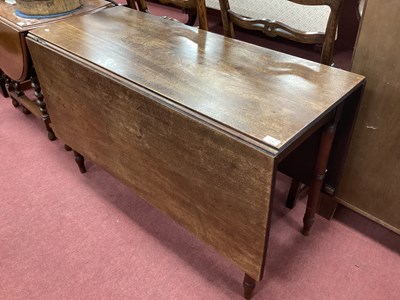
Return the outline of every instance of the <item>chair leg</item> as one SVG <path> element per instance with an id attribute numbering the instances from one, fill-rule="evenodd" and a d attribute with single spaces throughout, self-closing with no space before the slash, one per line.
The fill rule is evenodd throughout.
<path id="1" fill-rule="evenodd" d="M 290 209 L 293 209 L 296 203 L 298 192 L 299 194 L 300 183 L 298 180 L 294 179 L 293 179 L 291 183 L 290 189 L 288 195 L 286 202 L 286 207 Z"/>
<path id="2" fill-rule="evenodd" d="M 188 17 L 188 21 L 184 24 L 191 26 L 193 26 L 195 24 L 197 17 L 197 11 L 195 10 L 189 10 L 187 11 Z"/>
<path id="3" fill-rule="evenodd" d="M 247 300 L 251 299 L 253 294 L 254 289 L 256 285 L 256 280 L 249 276 L 250 275 L 245 274 L 243 282 L 244 294 L 244 298 Z"/>

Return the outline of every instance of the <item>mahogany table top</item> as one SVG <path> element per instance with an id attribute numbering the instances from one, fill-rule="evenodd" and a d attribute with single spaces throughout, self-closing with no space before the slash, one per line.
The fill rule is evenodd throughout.
<path id="1" fill-rule="evenodd" d="M 167 19 L 160 21 L 159 17 L 120 7 L 116 7 L 93 14 L 70 19 L 43 27 L 32 32 L 32 37 L 45 40 L 50 48 L 53 43 L 58 48 L 115 75 L 152 91 L 195 114 L 209 122 L 213 122 L 222 128 L 276 155 L 286 148 L 297 138 L 320 120 L 351 92 L 364 82 L 364 77 L 359 75 L 253 45 L 187 26 Z M 104 51 L 96 51 L 100 46 Z"/>
<path id="2" fill-rule="evenodd" d="M 270 220 L 270 207 L 272 202 L 277 168 L 302 146 L 323 128 L 341 116 L 340 111 L 350 102 L 358 102 L 364 83 L 364 77 L 190 27 L 180 23 L 121 7 L 117 7 L 47 25 L 29 32 L 27 41 L 41 83 L 52 125 L 57 137 L 77 152 L 99 165 L 135 191 L 141 197 L 170 216 L 185 228 L 229 260 L 254 279 L 259 280 L 263 277 Z M 325 171 L 331 146 L 329 141 L 318 146 L 312 148 L 318 152 L 318 166 Z M 312 203 L 316 203 L 320 188 L 312 188 Z M 333 137 L 333 127 L 329 126 L 332 130 L 324 136 Z"/>

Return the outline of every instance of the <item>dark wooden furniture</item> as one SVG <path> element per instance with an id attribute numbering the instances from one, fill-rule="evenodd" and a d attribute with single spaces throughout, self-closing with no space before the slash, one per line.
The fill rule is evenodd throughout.
<path id="1" fill-rule="evenodd" d="M 73 16 L 81 15 L 96 12 L 112 4 L 103 0 L 84 0 L 82 8 L 72 14 L 61 17 L 54 18 L 32 19 L 24 19 L 15 15 L 15 5 L 8 4 L 0 0 L 0 68 L 4 74 L 4 86 L 0 80 L 1 88 L 6 87 L 8 91 L 6 95 L 10 95 L 12 99 L 12 103 L 16 107 L 21 104 L 25 113 L 32 113 L 37 117 L 43 119 L 47 130 L 49 139 L 53 141 L 56 137 L 50 125 L 50 120 L 43 97 L 39 83 L 36 76 L 35 70 L 31 62 L 30 56 L 26 44 L 25 37 L 29 30 L 45 26 L 51 23 L 57 22 Z M 25 95 L 24 90 L 30 88 L 30 84 L 35 90 L 36 99 L 31 99 Z"/>
<path id="2" fill-rule="evenodd" d="M 291 2 L 307 6 L 322 5 L 327 5 L 330 9 L 330 13 L 325 32 L 311 32 L 301 31 L 279 21 L 266 19 L 255 19 L 241 15 L 230 8 L 229 0 L 219 0 L 224 30 L 224 35 L 228 37 L 234 37 L 234 25 L 247 29 L 260 31 L 270 37 L 280 36 L 297 42 L 309 44 L 322 44 L 322 50 L 320 63 L 330 65 L 333 63 L 333 58 L 334 44 L 343 0 L 289 0 Z M 299 190 L 300 182 L 297 180 L 293 180 L 287 200 L 287 207 L 293 208 Z"/>
<path id="3" fill-rule="evenodd" d="M 197 7 L 196 0 L 158 0 L 160 3 L 169 5 L 173 5 L 181 9 L 183 9 L 184 12 L 188 14 L 188 20 L 186 24 L 190 26 L 194 26 L 197 16 Z"/>
<path id="4" fill-rule="evenodd" d="M 1 69 L 0 70 L 0 89 L 3 96 L 7 98 L 9 96 L 5 85 L 5 75 Z"/>
<path id="5" fill-rule="evenodd" d="M 28 36 L 28 45 L 42 83 L 54 129 L 58 137 L 76 151 L 101 166 L 138 193 L 141 197 L 160 209 L 239 268 L 246 274 L 244 279 L 245 297 L 249 299 L 256 282 L 263 278 L 269 231 L 270 217 L 277 167 L 310 140 L 314 140 L 311 162 L 313 166 L 308 175 L 313 177 L 305 222 L 305 233 L 311 226 L 336 127 L 341 128 L 342 116 L 354 120 L 354 113 L 348 114 L 348 104 L 357 106 L 365 79 L 358 75 L 266 49 L 123 7 L 116 7 L 93 14 L 60 22 L 31 32 Z"/>
<path id="6" fill-rule="evenodd" d="M 297 42 L 309 44 L 322 44 L 322 51 L 320 63 L 328 65 L 332 64 L 335 37 L 338 25 L 340 13 L 343 2 L 343 0 L 288 0 L 291 2 L 303 5 L 315 6 L 316 5 L 327 5 L 331 9 L 325 32 L 305 32 L 289 26 L 277 20 L 261 19 L 255 19 L 241 15 L 232 10 L 229 3 L 229 0 L 219 0 L 220 3 L 221 13 L 224 29 L 224 35 L 228 37 L 234 37 L 234 25 L 251 30 L 257 30 L 262 32 L 269 37 L 273 37 L 280 36 Z"/>
<path id="7" fill-rule="evenodd" d="M 159 0 L 162 4 L 172 5 L 182 9 L 188 14 L 188 20 L 186 25 L 193 26 L 198 16 L 199 16 L 199 27 L 204 30 L 208 30 L 208 26 L 207 22 L 206 11 L 205 0 Z M 149 12 L 145 0 L 127 0 L 127 6 L 131 8 L 139 10 L 143 12 Z"/>
<path id="8" fill-rule="evenodd" d="M 132 9 L 139 10 L 143 12 L 147 12 L 148 10 L 147 5 L 145 0 L 127 0 L 127 7 L 131 8 Z"/>

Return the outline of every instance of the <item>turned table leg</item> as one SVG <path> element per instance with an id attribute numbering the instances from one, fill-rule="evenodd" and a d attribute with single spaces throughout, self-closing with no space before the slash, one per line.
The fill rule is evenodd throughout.
<path id="1" fill-rule="evenodd" d="M 342 107 L 339 107 L 337 111 L 335 116 L 335 120 L 330 124 L 323 130 L 319 147 L 317 159 L 316 164 L 314 170 L 314 177 L 311 184 L 308 198 L 306 212 L 303 219 L 303 228 L 302 233 L 307 236 L 308 235 L 313 224 L 314 223 L 316 211 L 319 200 L 320 194 L 327 169 L 330 153 L 335 135 L 336 131 L 337 124 L 339 120 L 341 115 Z"/>
<path id="2" fill-rule="evenodd" d="M 250 275 L 245 274 L 243 282 L 244 294 L 244 298 L 248 300 L 252 298 L 253 292 L 256 285 L 256 280 L 249 276 Z"/>
<path id="3" fill-rule="evenodd" d="M 24 91 L 22 90 L 19 82 L 13 81 L 13 85 L 14 87 L 13 89 L 17 97 L 20 97 L 24 95 Z M 32 113 L 26 107 L 22 105 L 22 110 L 25 115 L 28 115 Z M 13 97 L 13 105 L 14 107 L 18 107 L 19 106 L 19 102 L 15 99 Z"/>
<path id="4" fill-rule="evenodd" d="M 49 115 L 47 111 L 46 105 L 43 99 L 45 99 L 44 98 L 41 92 L 41 88 L 35 73 L 31 76 L 32 88 L 35 90 L 36 102 L 40 110 L 42 116 L 42 120 L 43 120 L 48 133 L 48 139 L 52 141 L 56 139 L 56 136 L 50 125 L 50 119 Z"/>
<path id="5" fill-rule="evenodd" d="M 5 86 L 7 90 L 7 92 L 15 90 L 14 89 L 14 85 L 12 81 L 8 76 L 4 75 L 5 81 Z M 12 100 L 12 104 L 14 107 L 18 107 L 20 105 L 18 101 L 11 96 Z"/>
<path id="6" fill-rule="evenodd" d="M 79 153 L 75 151 L 73 151 L 75 159 L 75 161 L 77 164 L 81 173 L 86 173 L 86 170 L 84 162 L 84 157 Z"/>

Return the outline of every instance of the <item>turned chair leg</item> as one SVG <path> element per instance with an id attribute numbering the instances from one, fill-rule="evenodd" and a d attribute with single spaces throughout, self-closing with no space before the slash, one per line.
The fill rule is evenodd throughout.
<path id="1" fill-rule="evenodd" d="M 286 202 L 286 207 L 292 209 L 293 209 L 296 203 L 296 202 L 300 187 L 300 183 L 298 180 L 294 179 L 293 178 L 290 188 Z"/>
<path id="2" fill-rule="evenodd" d="M 188 21 L 184 24 L 191 26 L 193 26 L 195 24 L 197 17 L 197 10 L 195 9 L 191 10 L 188 10 L 186 11 L 188 15 Z"/>
<path id="3" fill-rule="evenodd" d="M 256 280 L 249 276 L 250 275 L 245 274 L 243 282 L 244 294 L 244 298 L 247 300 L 251 299 L 253 294 L 254 289 L 256 285 Z"/>
<path id="4" fill-rule="evenodd" d="M 73 151 L 74 155 L 75 161 L 77 164 L 81 173 L 86 173 L 87 170 L 86 170 L 84 162 L 84 157 L 79 153 L 75 151 Z"/>

